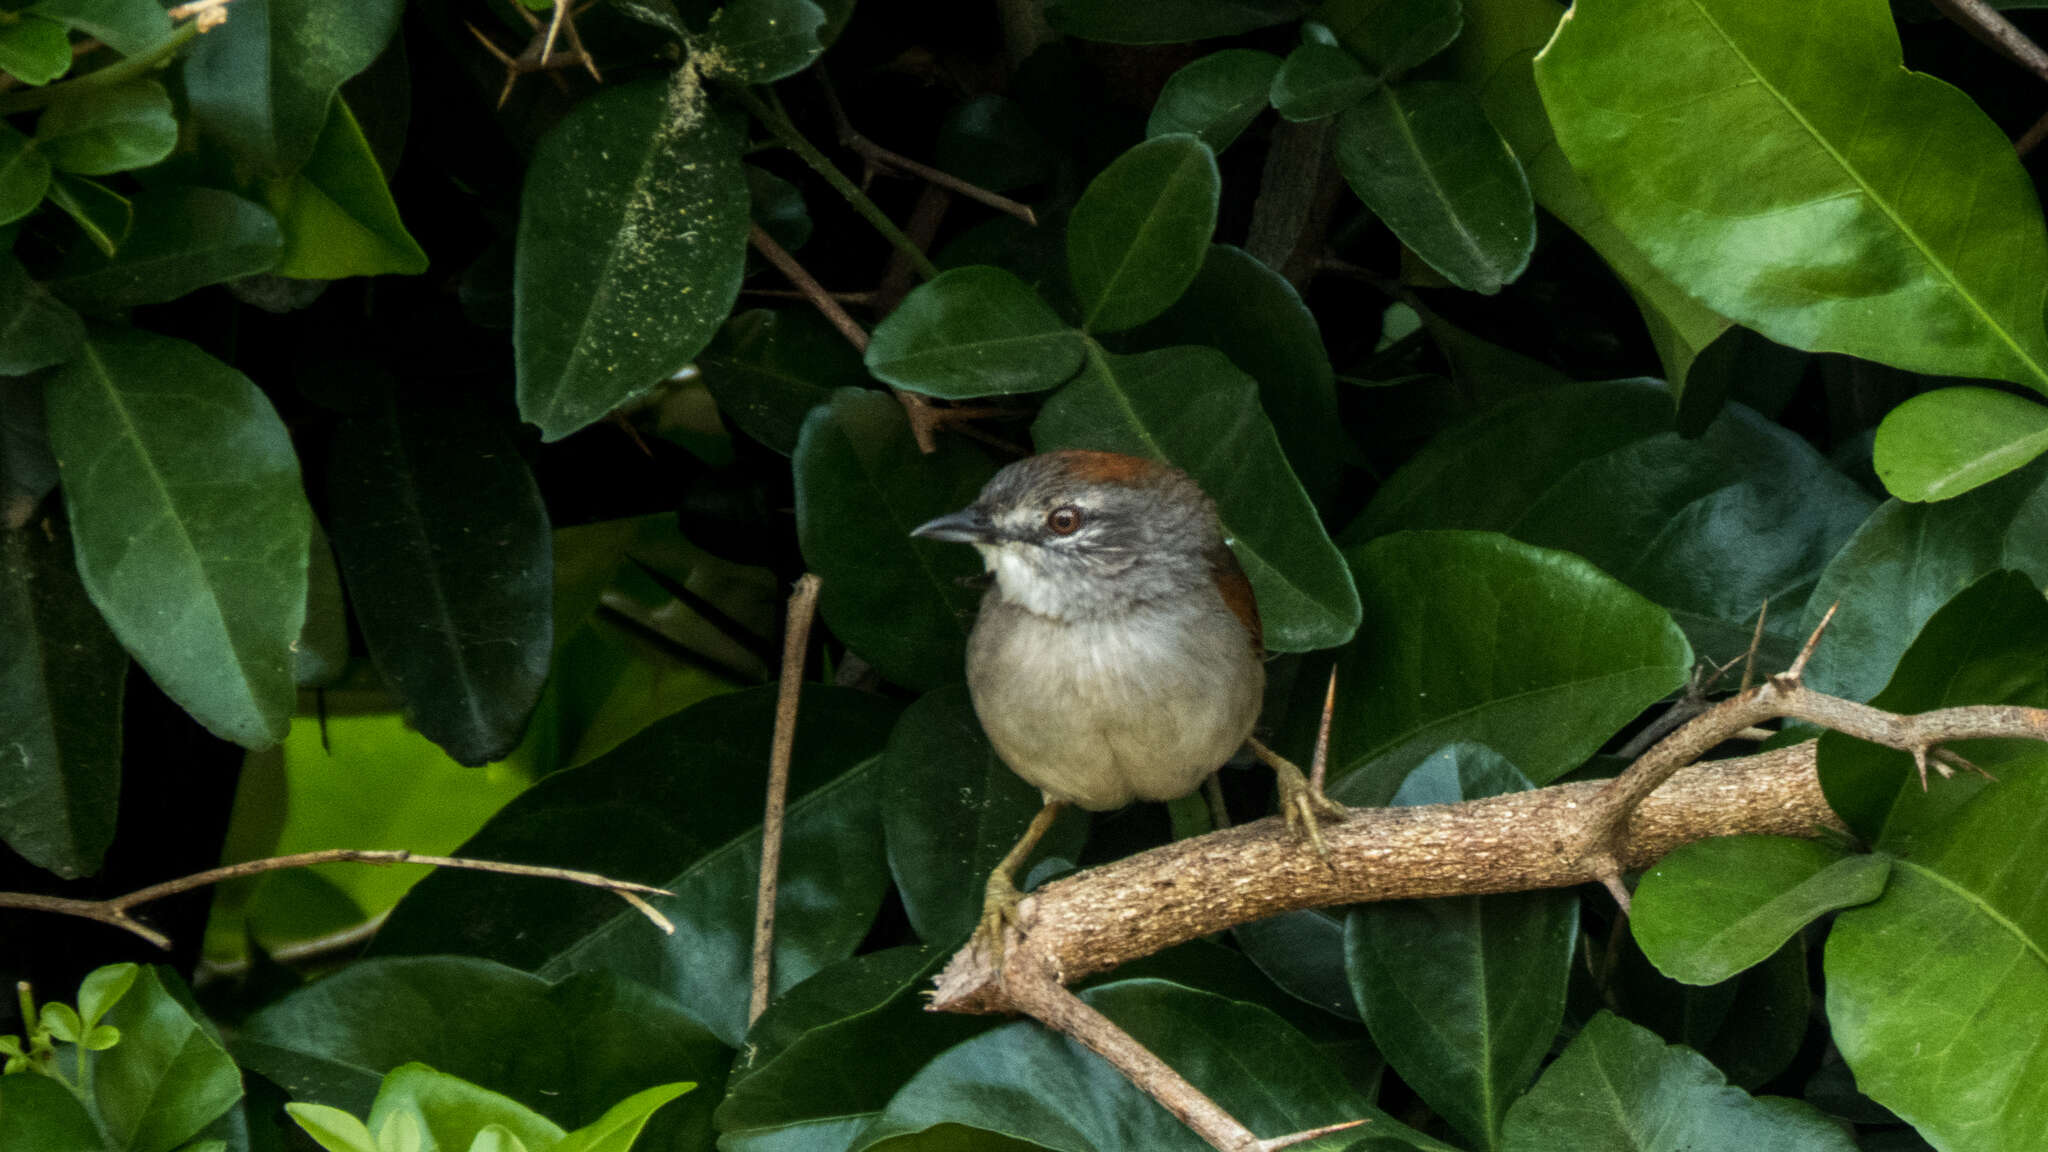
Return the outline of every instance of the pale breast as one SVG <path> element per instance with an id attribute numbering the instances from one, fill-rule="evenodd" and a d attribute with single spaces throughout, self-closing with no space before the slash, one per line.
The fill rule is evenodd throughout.
<path id="1" fill-rule="evenodd" d="M 1220 605 L 1175 619 L 1137 613 L 1114 621 L 1058 621 L 990 597 L 969 642 L 968 673 L 977 712 L 999 756 L 1020 776 L 1052 797 L 1094 810 L 1117 808 L 1136 800 L 1166 800 L 1188 794 L 1240 747 L 1256 721 L 1263 689 L 1263 668 L 1240 623 Z"/>

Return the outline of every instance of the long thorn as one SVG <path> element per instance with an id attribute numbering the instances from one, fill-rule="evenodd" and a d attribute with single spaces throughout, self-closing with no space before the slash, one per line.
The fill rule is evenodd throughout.
<path id="1" fill-rule="evenodd" d="M 1337 667 L 1333 665 L 1329 677 L 1309 774 L 1311 788 L 1319 793 L 1324 790 L 1337 682 Z"/>
<path id="2" fill-rule="evenodd" d="M 1831 605 L 1802 648 L 1797 657 L 1788 670 L 1779 678 L 1796 684 L 1802 676 L 1805 668 L 1840 606 L 1839 599 Z"/>
<path id="3" fill-rule="evenodd" d="M 1761 604 L 1751 642 L 1743 660 L 1743 673 L 1741 678 L 1739 692 L 1745 692 L 1752 686 L 1757 655 L 1764 630 L 1768 609 L 1768 596 Z"/>

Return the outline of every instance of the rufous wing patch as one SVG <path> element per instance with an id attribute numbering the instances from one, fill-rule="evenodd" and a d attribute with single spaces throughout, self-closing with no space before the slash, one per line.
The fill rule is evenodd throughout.
<path id="1" fill-rule="evenodd" d="M 1246 628 L 1253 651 L 1263 654 L 1263 635 L 1259 612 L 1253 588 L 1240 563 L 1226 544 L 1218 544 L 1208 555 L 1212 575 L 1219 593 L 1225 604 Z"/>

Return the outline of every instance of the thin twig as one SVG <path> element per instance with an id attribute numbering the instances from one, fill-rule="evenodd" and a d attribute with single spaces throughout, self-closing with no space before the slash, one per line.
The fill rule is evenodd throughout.
<path id="1" fill-rule="evenodd" d="M 409 863 L 560 880 L 606 889 L 621 897 L 666 933 L 674 933 L 674 924 L 640 897 L 674 895 L 665 889 L 584 871 L 553 867 L 422 854 L 401 849 L 371 850 L 341 848 L 312 851 L 231 864 L 152 885 L 120 896 L 97 900 L 56 897 L 31 893 L 0 892 L 0 908 L 14 908 L 75 916 L 119 927 L 167 950 L 172 946 L 169 938 L 130 917 L 129 908 L 227 880 L 279 870 L 328 863 L 353 862 L 383 865 Z"/>
<path id="2" fill-rule="evenodd" d="M 763 836 L 752 960 L 752 984 L 748 1019 L 750 1024 L 766 1010 L 771 990 L 776 903 L 788 784 L 808 641 L 822 580 L 817 574 L 807 572 L 799 578 L 789 602 L 763 825 Z"/>
<path id="3" fill-rule="evenodd" d="M 760 226 L 756 224 L 750 228 L 749 243 L 794 285 L 797 291 L 819 311 L 855 349 L 864 352 L 870 339 L 866 330 L 845 311 L 828 291 Z"/>
<path id="4" fill-rule="evenodd" d="M 2044 139 L 2048 139 L 2048 112 L 2039 117 L 2015 143 L 2016 153 L 2023 158 L 2030 154 Z"/>
<path id="5" fill-rule="evenodd" d="M 1752 638 L 1748 649 L 1743 658 L 1743 672 L 1737 692 L 1746 692 L 1753 683 L 1757 657 L 1764 631 L 1768 609 L 1768 597 L 1762 601 Z"/>
<path id="6" fill-rule="evenodd" d="M 1933 4 L 1950 20 L 1963 28 L 1977 38 L 2044 80 L 2048 80 L 2048 52 L 2044 50 L 1986 0 L 1932 0 Z"/>
<path id="7" fill-rule="evenodd" d="M 821 70 L 818 77 L 841 144 L 875 167 L 906 173 L 1010 215 L 1033 227 L 1039 223 L 1031 207 L 911 159 L 875 143 L 854 129 L 839 99 L 835 88 Z"/>

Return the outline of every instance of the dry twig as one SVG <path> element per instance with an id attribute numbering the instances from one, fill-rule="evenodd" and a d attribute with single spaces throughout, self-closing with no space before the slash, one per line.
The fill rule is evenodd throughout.
<path id="1" fill-rule="evenodd" d="M 907 174 L 1005 213 L 1035 227 L 1038 222 L 1032 209 L 1028 206 L 878 145 L 854 129 L 830 82 L 820 73 L 820 81 L 841 144 L 861 157 L 870 168 Z"/>
<path id="2" fill-rule="evenodd" d="M 808 641 L 822 581 L 818 575 L 808 572 L 798 579 L 789 603 L 763 825 L 763 838 L 752 957 L 752 980 L 748 1020 L 750 1024 L 766 1010 L 771 988 L 776 904 L 788 784 Z"/>

